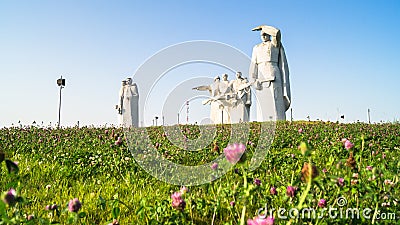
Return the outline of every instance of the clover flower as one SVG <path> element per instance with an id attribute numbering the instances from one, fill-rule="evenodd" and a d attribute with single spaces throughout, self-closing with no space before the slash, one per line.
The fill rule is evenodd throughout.
<path id="1" fill-rule="evenodd" d="M 256 186 L 260 186 L 262 182 L 261 181 L 260 179 L 256 178 L 255 178 L 253 182 Z"/>
<path id="2" fill-rule="evenodd" d="M 274 218 L 269 216 L 269 217 L 266 218 L 262 216 L 257 216 L 252 219 L 248 219 L 247 221 L 247 225 L 273 225 L 274 223 Z"/>
<path id="3" fill-rule="evenodd" d="M 303 129 L 301 127 L 298 131 L 299 134 L 302 134 L 303 133 Z"/>
<path id="4" fill-rule="evenodd" d="M 348 140 L 347 139 L 344 143 L 345 148 L 348 150 L 354 147 L 354 144 Z"/>
<path id="5" fill-rule="evenodd" d="M 180 192 L 175 192 L 175 193 L 171 195 L 172 203 L 172 207 L 175 209 L 180 210 L 184 210 L 184 209 L 186 205 L 186 203 L 182 197 L 182 193 Z"/>
<path id="6" fill-rule="evenodd" d="M 81 209 L 82 205 L 80 201 L 79 202 L 78 198 L 73 198 L 75 199 L 70 200 L 68 206 L 68 210 L 71 212 L 77 212 Z"/>
<path id="7" fill-rule="evenodd" d="M 288 186 L 286 192 L 287 196 L 292 197 L 294 197 L 296 193 L 296 188 L 292 186 Z"/>
<path id="8" fill-rule="evenodd" d="M 16 193 L 15 189 L 11 188 L 10 187 L 9 191 L 4 193 L 3 198 L 3 202 L 9 205 L 13 205 L 16 201 Z"/>
<path id="9" fill-rule="evenodd" d="M 182 186 L 180 189 L 180 193 L 183 195 L 187 193 L 189 190 L 186 186 Z"/>
<path id="10" fill-rule="evenodd" d="M 344 186 L 344 178 L 338 178 L 337 181 L 338 185 L 340 186 Z"/>
<path id="11" fill-rule="evenodd" d="M 117 141 L 115 141 L 115 145 L 119 146 L 120 145 L 121 145 L 123 140 L 122 139 L 121 137 L 118 137 Z"/>
<path id="12" fill-rule="evenodd" d="M 326 200 L 324 199 L 320 199 L 318 203 L 318 206 L 322 208 L 325 208 L 326 206 Z"/>
<path id="13" fill-rule="evenodd" d="M 271 187 L 270 190 L 270 194 L 272 195 L 276 195 L 277 193 L 277 191 L 275 187 Z"/>
<path id="14" fill-rule="evenodd" d="M 236 143 L 235 144 L 229 145 L 224 149 L 224 153 L 227 160 L 232 164 L 233 164 L 237 163 L 240 159 L 242 155 L 245 151 L 246 150 L 246 146 L 244 144 L 240 144 Z"/>

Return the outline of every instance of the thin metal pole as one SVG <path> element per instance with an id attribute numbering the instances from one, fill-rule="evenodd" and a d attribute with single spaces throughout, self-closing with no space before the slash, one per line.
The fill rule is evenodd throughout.
<path id="1" fill-rule="evenodd" d="M 61 111 L 61 99 L 62 99 L 61 97 L 62 85 L 60 85 L 59 100 L 59 106 L 58 121 L 58 128 L 60 128 Z M 61 75 L 61 79 L 62 81 L 62 77 Z"/>
<path id="2" fill-rule="evenodd" d="M 291 116 L 291 122 L 293 122 L 293 110 L 292 107 L 290 112 L 291 114 L 290 113 Z"/>

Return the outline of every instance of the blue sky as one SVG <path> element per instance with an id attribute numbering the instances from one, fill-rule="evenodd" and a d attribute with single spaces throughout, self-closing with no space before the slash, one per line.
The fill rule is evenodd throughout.
<path id="1" fill-rule="evenodd" d="M 63 75 L 68 83 L 63 91 L 62 124 L 70 126 L 75 124 L 94 125 L 115 124 L 117 116 L 114 107 L 117 102 L 121 79 L 133 76 L 135 72 L 147 59 L 160 50 L 174 44 L 194 40 L 208 40 L 226 43 L 249 55 L 254 45 L 260 42 L 258 34 L 250 29 L 261 24 L 274 25 L 282 30 L 282 37 L 289 63 L 293 105 L 293 116 L 295 120 L 305 120 L 308 115 L 313 120 L 319 119 L 336 121 L 338 114 L 345 114 L 344 122 L 367 121 L 367 108 L 371 109 L 372 122 L 400 120 L 399 86 L 400 81 L 399 71 L 400 1 L 338 1 L 201 1 L 192 2 L 164 1 L 0 1 L 0 98 L 2 105 L 0 113 L 0 127 L 18 123 L 29 124 L 33 122 L 55 123 L 58 118 L 58 88 L 55 80 Z M 191 116 L 195 120 L 208 111 L 197 102 L 193 102 Z M 219 68 L 207 68 L 202 75 L 212 77 L 223 71 Z M 177 79 L 166 79 L 159 86 L 174 86 Z M 159 115 L 161 111 L 153 110 L 147 114 Z M 153 105 L 159 104 L 155 98 Z M 153 94 L 157 97 L 157 89 Z"/>

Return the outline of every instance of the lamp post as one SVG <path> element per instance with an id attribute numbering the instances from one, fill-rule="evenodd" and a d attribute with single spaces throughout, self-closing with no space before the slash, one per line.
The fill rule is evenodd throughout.
<path id="1" fill-rule="evenodd" d="M 59 128 L 60 127 L 61 111 L 61 101 L 62 97 L 61 99 L 62 94 L 61 96 L 62 88 L 66 87 L 65 86 L 65 79 L 61 78 L 63 77 L 61 75 L 60 79 L 57 79 L 57 84 L 60 88 L 59 95 L 59 106 L 58 119 L 58 123 L 57 127 Z"/>

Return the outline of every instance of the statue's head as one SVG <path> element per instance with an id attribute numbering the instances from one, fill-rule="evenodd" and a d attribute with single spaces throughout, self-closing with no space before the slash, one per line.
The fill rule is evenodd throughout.
<path id="1" fill-rule="evenodd" d="M 239 70 L 237 73 L 236 71 L 236 77 L 237 79 L 241 79 L 242 78 L 242 74 Z"/>
<path id="2" fill-rule="evenodd" d="M 218 76 L 217 75 L 214 79 L 214 81 L 220 81 L 220 77 Z"/>
<path id="3" fill-rule="evenodd" d="M 260 34 L 261 36 L 261 40 L 264 42 L 270 41 L 270 35 L 266 33 L 261 30 Z"/>
<path id="4" fill-rule="evenodd" d="M 222 76 L 224 81 L 226 81 L 228 77 L 228 75 L 227 74 L 223 74 L 223 76 Z"/>
<path id="5" fill-rule="evenodd" d="M 122 86 L 125 86 L 127 83 L 127 81 L 125 80 L 122 81 Z"/>
<path id="6" fill-rule="evenodd" d="M 126 82 L 128 85 L 132 85 L 132 78 L 128 78 L 127 77 Z"/>

